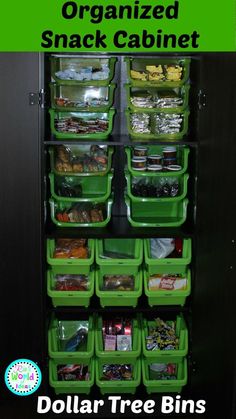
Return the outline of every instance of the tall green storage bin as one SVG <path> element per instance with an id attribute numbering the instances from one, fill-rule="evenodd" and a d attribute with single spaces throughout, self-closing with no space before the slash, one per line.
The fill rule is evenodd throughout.
<path id="1" fill-rule="evenodd" d="M 91 82 L 95 86 L 106 86 L 110 83 L 114 76 L 115 66 L 117 59 L 114 57 L 82 57 L 71 55 L 72 56 L 55 55 L 50 56 L 51 66 L 51 74 L 54 80 L 59 84 L 65 84 L 69 85 L 77 83 L 78 85 L 87 86 L 91 85 Z M 56 73 L 60 71 L 65 71 L 67 70 L 77 72 L 81 70 L 81 68 L 91 67 L 94 69 L 98 69 L 105 65 L 107 65 L 109 69 L 109 73 L 105 79 L 101 80 L 92 79 L 88 80 L 81 80 L 71 79 L 70 75 L 66 78 L 62 78 L 58 75 Z"/>
<path id="2" fill-rule="evenodd" d="M 63 200 L 56 200 L 52 198 L 49 201 L 50 205 L 52 222 L 59 227 L 80 227 L 78 228 L 85 227 L 105 227 L 109 222 L 111 218 L 111 210 L 113 202 L 113 199 L 111 198 L 102 202 L 98 202 L 94 199 L 92 203 L 88 203 L 87 201 L 81 200 L 79 203 L 74 201 L 70 202 Z M 93 204 L 97 204 L 99 205 L 104 204 L 104 209 L 103 214 L 104 218 L 103 221 L 89 222 L 85 221 L 81 222 L 59 221 L 56 217 L 56 213 L 60 211 L 61 212 L 68 212 L 71 208 L 71 207 L 76 204 L 80 205 L 80 208 L 85 208 L 85 205 Z"/>
<path id="3" fill-rule="evenodd" d="M 48 353 L 50 358 L 52 358 L 59 363 L 63 364 L 67 364 L 74 363 L 74 364 L 82 362 L 85 363 L 90 361 L 94 354 L 94 328 L 95 328 L 93 315 L 88 318 L 89 325 L 88 323 L 88 333 L 86 345 L 82 346 L 82 350 L 80 350 L 73 352 L 68 352 L 60 350 L 58 336 L 58 321 L 56 318 L 52 319 L 51 323 L 49 327 L 48 336 Z M 81 319 L 74 319 L 79 321 Z"/>
<path id="4" fill-rule="evenodd" d="M 78 172 L 58 171 L 56 168 L 56 158 L 55 147 L 49 147 L 50 161 L 51 170 L 55 175 L 60 176 L 71 176 L 76 177 L 76 176 L 80 177 L 85 176 L 85 177 L 104 176 L 108 174 L 111 169 L 112 165 L 112 157 L 114 152 L 114 148 L 111 146 L 105 146 L 107 149 L 107 163 L 106 167 L 104 171 L 96 172 L 91 172 L 87 171 L 83 172 Z M 85 148 L 87 152 L 88 146 L 86 145 L 71 145 L 70 143 L 69 148 L 76 157 L 81 157 L 85 152 Z M 68 147 L 67 144 L 66 147 Z"/>
<path id="5" fill-rule="evenodd" d="M 129 173 L 134 176 L 139 175 L 137 176 L 152 177 L 178 177 L 186 172 L 188 168 L 188 159 L 190 151 L 188 147 L 180 145 L 176 146 L 177 152 L 177 161 L 179 165 L 181 165 L 182 169 L 178 171 L 173 172 L 169 171 L 165 171 L 155 172 L 146 170 L 142 171 L 135 170 L 132 166 L 132 159 L 133 155 L 132 151 L 132 147 L 126 147 L 125 149 L 127 160 L 127 166 Z M 155 145 L 147 145 L 149 155 L 154 154 L 162 155 L 162 151 L 165 146 Z"/>
<path id="6" fill-rule="evenodd" d="M 188 269 L 186 273 L 187 281 L 187 285 L 186 290 L 176 290 L 172 291 L 164 290 L 149 290 L 148 283 L 148 279 L 150 276 L 148 272 L 144 270 L 144 290 L 147 297 L 149 306 L 153 306 L 174 305 L 179 305 L 184 306 L 186 299 L 191 293 L 191 273 Z M 166 273 L 169 273 L 169 270 L 167 269 Z M 159 272 L 154 272 L 157 273 Z"/>
<path id="7" fill-rule="evenodd" d="M 188 121 L 190 113 L 188 109 L 181 111 L 176 111 L 171 113 L 177 114 L 181 114 L 183 119 L 180 131 L 176 133 L 157 133 L 153 132 L 152 125 L 152 119 L 155 114 L 150 112 L 150 133 L 143 133 L 135 132 L 132 128 L 131 120 L 131 116 L 133 113 L 140 114 L 148 114 L 150 110 L 146 109 L 141 110 L 143 111 L 133 112 L 130 110 L 125 111 L 127 122 L 128 132 L 131 138 L 131 139 L 138 140 L 142 141 L 147 140 L 173 141 L 181 140 L 187 134 L 188 130 Z M 158 112 L 154 112 L 157 114 L 164 113 L 162 112 Z M 172 112 L 165 112 L 167 114 Z"/>
<path id="8" fill-rule="evenodd" d="M 90 269 L 94 262 L 94 250 L 95 244 L 93 239 L 89 239 L 88 241 L 89 255 L 88 259 L 59 259 L 53 257 L 54 252 L 55 248 L 55 239 L 47 239 L 47 262 L 51 267 L 53 274 L 82 274 L 89 275 Z"/>
<path id="9" fill-rule="evenodd" d="M 158 57 L 152 58 L 148 58 L 150 57 L 145 58 L 127 57 L 125 59 L 127 67 L 127 72 L 129 80 L 132 86 L 145 87 L 160 86 L 168 88 L 172 88 L 179 87 L 186 83 L 189 77 L 190 64 L 191 60 L 189 58 L 175 57 Z M 142 80 L 144 81 L 133 79 L 131 76 L 131 70 L 140 71 L 142 72 L 146 70 L 146 65 L 152 65 L 156 66 L 163 65 L 161 66 L 168 65 L 178 65 L 182 67 L 183 71 L 183 75 L 180 81 L 169 81 L 168 80 L 160 81 L 152 80 L 154 81 Z"/>
<path id="10" fill-rule="evenodd" d="M 116 85 L 113 83 L 107 86 L 92 86 L 92 81 L 90 86 L 79 85 L 76 81 L 74 84 L 64 84 L 50 83 L 51 97 L 51 107 L 59 111 L 63 111 L 65 110 L 73 112 L 79 111 L 98 112 L 106 112 L 112 107 L 114 100 L 114 92 Z M 103 104 L 102 99 L 106 99 L 105 100 Z M 98 102 L 96 106 L 95 104 L 96 100 Z"/>
<path id="11" fill-rule="evenodd" d="M 149 365 L 155 362 L 151 362 L 146 359 L 142 359 L 142 371 L 143 383 L 145 386 L 148 394 L 155 393 L 181 393 L 182 389 L 187 383 L 188 374 L 187 367 L 187 362 L 186 357 L 183 361 L 177 364 L 177 380 L 160 380 L 150 379 L 149 372 Z"/>
<path id="12" fill-rule="evenodd" d="M 139 271 L 137 275 L 135 275 L 135 291 L 110 291 L 102 290 L 103 280 L 103 276 L 100 271 L 96 271 L 96 294 L 100 299 L 100 303 L 102 307 L 111 306 L 119 307 L 121 306 L 131 306 L 136 307 L 138 303 L 138 299 L 142 294 L 142 275 L 143 277 L 142 271 Z"/>
<path id="13" fill-rule="evenodd" d="M 85 176 L 80 178 L 77 176 L 55 176 L 54 173 L 50 173 L 49 176 L 51 193 L 52 197 L 58 201 L 69 202 L 93 202 L 94 200 L 97 202 L 103 202 L 108 199 L 111 194 L 111 189 L 113 176 L 112 172 L 104 176 L 99 176 L 95 177 Z M 57 194 L 57 187 L 61 186 L 63 182 L 65 182 L 72 187 L 79 184 L 82 188 L 82 196 L 77 198 L 78 197 L 73 197 L 73 198 L 61 196 Z"/>
<path id="14" fill-rule="evenodd" d="M 132 227 L 179 227 L 185 222 L 187 217 L 187 213 L 188 199 L 185 199 L 179 202 L 170 202 L 166 203 L 158 202 L 152 202 L 152 205 L 148 202 L 133 202 L 130 198 L 126 196 L 125 200 L 127 208 L 127 216 L 130 223 Z"/>
<path id="15" fill-rule="evenodd" d="M 127 95 L 127 99 L 129 108 L 134 111 L 139 111 L 145 109 L 149 109 L 150 113 L 157 111 L 165 112 L 179 110 L 177 111 L 182 111 L 188 106 L 189 96 L 190 84 L 185 84 L 181 87 L 172 88 L 174 87 L 168 88 L 159 86 L 137 87 L 132 86 L 132 84 L 125 84 L 126 91 Z M 173 107 L 159 107 L 154 105 L 153 102 L 153 107 L 149 108 L 145 107 L 136 106 L 131 102 L 132 95 L 139 95 L 142 97 L 143 93 L 151 96 L 155 96 L 160 93 L 164 93 L 167 91 L 171 91 L 177 95 L 177 97 L 181 98 L 183 102 L 182 105 L 177 106 Z"/>
<path id="16" fill-rule="evenodd" d="M 183 316 L 179 314 L 176 318 L 176 333 L 179 338 L 179 349 L 171 350 L 146 350 L 146 337 L 149 336 L 149 327 L 155 326 L 155 321 L 143 319 L 142 330 L 142 337 L 143 355 L 147 360 L 151 362 L 170 363 L 176 363 L 181 362 L 188 352 L 188 330 Z"/>
<path id="17" fill-rule="evenodd" d="M 133 178 L 133 175 L 126 173 L 125 178 L 126 176 L 127 188 L 127 193 L 128 197 L 133 201 L 131 202 L 146 202 L 150 203 L 150 204 L 159 202 L 162 203 L 171 203 L 178 202 L 182 200 L 186 197 L 187 193 L 187 189 L 189 176 L 188 174 L 184 174 L 184 175 L 178 177 L 174 175 L 171 177 L 179 179 L 178 180 L 179 186 L 179 192 L 177 196 L 173 197 L 143 197 L 135 196 L 133 193 L 132 189 L 132 185 L 134 180 L 140 182 L 142 182 L 144 179 L 142 175 L 140 177 L 137 173 Z M 156 177 L 154 181 L 153 181 L 149 178 L 148 178 L 150 183 L 152 183 L 156 184 Z M 163 174 L 162 178 L 165 178 L 165 175 Z"/>
<path id="18" fill-rule="evenodd" d="M 99 387 L 102 394 L 135 394 L 137 388 L 140 384 L 141 380 L 141 362 L 139 359 L 126 362 L 126 364 L 132 364 L 134 371 L 134 375 L 133 380 L 120 380 L 118 381 L 114 380 L 110 381 L 106 380 L 102 380 L 103 365 L 106 364 L 105 360 L 100 360 L 96 359 L 96 385 Z M 120 364 L 119 362 L 116 364 Z"/>
<path id="19" fill-rule="evenodd" d="M 139 239 L 105 239 L 96 239 L 96 262 L 99 267 L 100 272 L 102 276 L 108 274 L 117 274 L 136 275 L 143 260 L 143 240 Z M 117 253 L 125 256 L 122 258 L 112 258 L 112 253 Z M 111 254 L 111 258 L 105 258 L 106 252 L 108 252 Z"/>
<path id="20" fill-rule="evenodd" d="M 50 119 L 50 125 L 52 134 L 58 139 L 71 140 L 75 139 L 76 140 L 84 139 L 85 140 L 107 140 L 112 131 L 113 127 L 113 121 L 115 110 L 111 108 L 108 112 L 98 112 L 94 113 L 88 112 L 79 112 L 57 111 L 53 109 L 49 109 Z M 57 130 L 55 124 L 55 120 L 57 119 L 60 120 L 74 118 L 81 119 L 85 121 L 92 119 L 99 119 L 109 122 L 106 130 L 100 132 L 90 133 L 75 133 Z"/>
<path id="21" fill-rule="evenodd" d="M 49 382 L 50 386 L 54 388 L 56 394 L 64 394 L 62 393 L 69 394 L 90 394 L 91 388 L 94 384 L 95 376 L 95 369 L 94 371 L 95 366 L 93 358 L 89 363 L 84 363 L 85 366 L 89 366 L 90 379 L 87 381 L 59 381 L 57 374 L 57 366 L 61 364 L 56 361 L 49 359 Z"/>
<path id="22" fill-rule="evenodd" d="M 88 274 L 89 280 L 89 289 L 86 291 L 59 291 L 55 290 L 55 276 L 52 270 L 47 270 L 47 292 L 48 296 L 52 299 L 52 303 L 54 307 L 63 306 L 75 306 L 88 307 L 90 303 L 90 300 L 94 293 L 95 281 L 94 275 L 94 271 L 92 271 Z"/>
<path id="23" fill-rule="evenodd" d="M 97 358 L 105 363 L 116 364 L 125 364 L 131 361 L 136 359 L 140 356 L 141 352 L 141 333 L 139 321 L 138 319 L 133 319 L 132 324 L 133 324 L 132 329 L 132 351 L 105 351 L 104 346 L 102 330 L 102 317 L 98 317 L 96 326 L 95 335 L 95 351 Z"/>
<path id="24" fill-rule="evenodd" d="M 188 266 L 191 262 L 192 252 L 191 239 L 183 239 L 183 250 L 181 258 L 176 258 L 166 257 L 168 258 L 155 259 L 151 257 L 150 239 L 144 239 L 144 258 L 147 269 L 150 275 L 158 273 L 171 273 L 175 274 L 182 273 L 186 272 Z"/>

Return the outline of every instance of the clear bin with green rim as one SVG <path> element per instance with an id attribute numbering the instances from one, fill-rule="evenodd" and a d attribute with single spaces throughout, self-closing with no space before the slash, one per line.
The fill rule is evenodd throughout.
<path id="1" fill-rule="evenodd" d="M 53 109 L 49 109 L 50 117 L 50 125 L 51 131 L 54 136 L 59 139 L 80 140 L 78 139 L 91 140 L 107 140 L 112 131 L 113 127 L 113 121 L 115 110 L 111 108 L 108 112 L 71 112 L 66 111 L 60 112 Z M 107 127 L 102 128 L 101 132 L 89 133 L 79 133 L 67 131 L 60 131 L 56 128 L 55 121 L 57 120 L 63 124 L 67 122 L 63 122 L 72 119 L 81 126 L 88 121 L 95 121 L 99 120 L 107 123 Z"/>
<path id="2" fill-rule="evenodd" d="M 144 109 L 148 109 L 150 113 L 157 111 L 165 112 L 172 111 L 182 111 L 188 107 L 190 85 L 186 84 L 181 87 L 171 88 L 168 89 L 164 87 L 151 87 L 145 88 L 135 87 L 130 84 L 125 84 L 127 95 L 128 105 L 131 110 L 135 111 L 139 111 Z M 131 98 L 136 96 L 146 98 L 147 96 L 164 98 L 166 93 L 166 97 L 170 97 L 170 95 L 174 97 L 182 99 L 182 104 L 178 106 L 172 107 L 161 107 L 157 105 L 153 102 L 153 107 L 146 108 L 142 106 L 137 106 L 132 103 Z M 152 107 L 152 102 L 150 104 Z"/>
<path id="3" fill-rule="evenodd" d="M 136 275 L 143 260 L 143 240 L 139 239 L 97 239 L 95 243 L 96 249 L 96 262 L 99 267 L 101 275 L 104 275 L 112 273 L 115 274 Z M 124 257 L 117 258 L 115 254 L 119 254 Z M 110 257 L 106 257 L 106 254 L 110 255 Z M 114 259 L 112 256 L 114 253 Z"/>
<path id="4" fill-rule="evenodd" d="M 150 239 L 144 239 L 144 258 L 147 269 L 150 275 L 158 273 L 171 273 L 176 274 L 181 273 L 185 273 L 189 264 L 191 263 L 192 252 L 191 239 L 183 239 L 183 246 L 182 257 L 178 258 L 171 258 L 171 257 L 156 259 L 151 257 Z"/>
<path id="5" fill-rule="evenodd" d="M 51 199 L 49 200 L 51 211 L 51 218 L 54 224 L 55 224 L 59 227 L 105 227 L 109 222 L 111 218 L 111 208 L 113 203 L 113 199 L 110 199 L 104 202 L 100 202 L 96 203 L 94 199 L 92 203 L 83 201 L 77 202 L 68 202 L 63 200 L 59 201 L 57 200 Z M 88 211 L 92 211 L 90 210 L 95 207 L 91 206 L 93 204 L 98 206 L 103 205 L 103 221 L 91 222 L 87 222 L 85 221 L 81 222 L 77 222 L 59 221 L 56 217 L 56 212 L 59 211 L 63 213 L 67 213 L 74 204 L 80 205 L 80 209 L 82 212 L 82 209 Z"/>
<path id="6" fill-rule="evenodd" d="M 89 363 L 87 362 L 83 365 L 88 366 L 88 370 L 90 375 L 89 381 L 59 381 L 57 373 L 57 365 L 62 365 L 55 360 L 49 359 L 49 383 L 51 387 L 53 387 L 56 394 L 90 394 L 91 388 L 94 384 L 95 378 L 95 362 L 92 358 Z"/>
<path id="7" fill-rule="evenodd" d="M 178 181 L 179 185 L 179 192 L 177 196 L 173 197 L 144 197 L 134 196 L 132 192 L 132 187 L 133 181 L 136 182 L 143 182 L 144 180 L 143 176 L 140 176 L 137 174 L 133 176 L 126 172 L 125 177 L 126 177 L 127 187 L 127 193 L 128 197 L 133 201 L 131 202 L 143 202 L 154 203 L 158 202 L 163 203 L 169 203 L 178 202 L 182 200 L 186 197 L 187 193 L 187 189 L 189 176 L 188 174 L 185 174 L 179 177 L 178 178 L 174 175 L 172 175 L 172 179 L 173 178 L 177 178 Z M 157 177 L 153 179 L 149 179 L 149 183 L 155 184 L 159 183 L 160 177 L 158 179 Z M 163 175 L 163 178 L 165 178 L 165 175 Z M 171 177 L 168 177 L 168 179 L 171 179 Z"/>
<path id="8" fill-rule="evenodd" d="M 81 172 L 75 171 L 68 171 L 66 170 L 60 171 L 56 169 L 57 159 L 55 149 L 55 147 L 49 147 L 50 161 L 51 171 L 55 174 L 59 176 L 66 176 L 64 175 L 73 176 L 86 176 L 84 177 L 104 176 L 108 174 L 111 170 L 112 164 L 112 157 L 114 152 L 114 148 L 110 146 L 109 147 L 105 146 L 99 146 L 106 149 L 107 162 L 104 170 L 100 171 L 95 171 L 91 172 L 87 166 L 84 167 L 85 171 Z M 85 154 L 89 154 L 91 145 L 65 145 L 66 148 L 70 149 L 72 161 L 74 156 L 81 159 L 81 162 L 83 162 L 83 157 Z M 70 166 L 72 167 L 71 161 Z"/>
<path id="9" fill-rule="evenodd" d="M 50 358 L 52 358 L 59 363 L 66 364 L 74 363 L 79 362 L 81 363 L 90 361 L 94 354 L 94 320 L 93 315 L 85 319 L 77 318 L 73 319 L 76 321 L 84 320 L 88 321 L 88 333 L 86 343 L 81 344 L 78 350 L 74 352 L 63 351 L 60 349 L 60 345 L 58 335 L 58 325 L 59 321 L 54 317 L 51 321 L 49 328 L 48 335 L 48 353 Z"/>
<path id="10" fill-rule="evenodd" d="M 116 364 L 124 364 L 129 363 L 130 360 L 135 360 L 140 356 L 141 352 L 141 332 L 139 322 L 135 317 L 132 321 L 132 351 L 105 351 L 104 346 L 102 330 L 102 325 L 103 321 L 102 317 L 98 317 L 96 326 L 95 335 L 95 349 L 96 357 L 101 360 L 105 363 Z"/>
<path id="11" fill-rule="evenodd" d="M 50 83 L 51 95 L 51 106 L 52 108 L 62 112 L 66 110 L 73 112 L 79 111 L 98 112 L 106 112 L 112 107 L 114 100 L 114 92 L 116 85 L 113 83 L 107 86 L 83 86 L 76 84 L 72 85 L 64 84 Z"/>
<path id="12" fill-rule="evenodd" d="M 155 393 L 181 393 L 182 389 L 187 383 L 188 376 L 187 365 L 187 360 L 186 357 L 183 361 L 177 364 L 177 380 L 160 380 L 150 379 L 150 375 L 149 370 L 151 364 L 154 363 L 149 361 L 145 359 L 142 359 L 142 371 L 143 383 L 145 386 L 148 394 Z"/>
<path id="13" fill-rule="evenodd" d="M 189 110 L 170 112 L 165 112 L 165 115 L 170 114 L 175 114 L 182 115 L 183 120 L 181 124 L 181 128 L 179 132 L 175 133 L 157 133 L 153 132 L 153 121 L 154 115 L 159 114 L 163 114 L 163 112 L 157 112 L 150 113 L 148 109 L 145 109 L 134 112 L 129 110 L 125 111 L 127 121 L 128 133 L 132 140 L 153 140 L 174 141 L 181 140 L 187 134 L 188 130 L 188 124 L 189 114 L 190 114 Z M 150 114 L 150 123 L 149 125 L 150 133 L 142 133 L 136 132 L 132 130 L 131 121 L 131 114 Z"/>
<path id="14" fill-rule="evenodd" d="M 188 168 L 188 158 L 190 151 L 189 147 L 183 146 L 176 146 L 177 152 L 177 163 L 181 166 L 181 170 L 173 172 L 171 171 L 164 171 L 157 172 L 145 170 L 146 171 L 139 171 L 132 168 L 132 160 L 133 156 L 132 147 L 126 147 L 125 149 L 127 160 L 127 167 L 129 172 L 134 176 L 139 175 L 137 176 L 152 177 L 170 177 L 175 176 L 173 177 L 178 177 L 186 172 Z M 162 151 L 165 146 L 153 145 L 148 146 L 148 155 L 162 155 Z"/>
<path id="15" fill-rule="evenodd" d="M 90 300 L 94 293 L 95 282 L 94 271 L 92 271 L 88 274 L 89 280 L 89 287 L 87 291 L 59 291 L 55 290 L 55 284 L 56 280 L 55 275 L 57 274 L 53 274 L 52 270 L 47 270 L 47 292 L 48 296 L 52 299 L 52 303 L 54 307 L 67 306 L 85 307 L 89 307 Z M 80 269 L 76 268 L 78 269 L 74 268 L 75 271 L 80 272 Z M 66 269 L 64 266 L 63 268 L 65 271 Z"/>
<path id="16" fill-rule="evenodd" d="M 176 319 L 176 334 L 179 339 L 179 349 L 171 350 L 159 350 L 161 349 L 153 350 L 146 350 L 146 337 L 149 336 L 149 327 L 155 326 L 155 320 L 149 320 L 142 318 L 142 343 L 143 355 L 148 361 L 164 363 L 172 363 L 181 362 L 188 353 L 188 331 L 183 315 L 177 315 L 175 321 Z M 169 320 L 174 320 L 173 318 Z M 154 316 L 154 313 L 151 314 Z"/>
<path id="17" fill-rule="evenodd" d="M 150 274 L 146 271 L 144 271 L 144 290 L 147 297 L 149 306 L 153 306 L 174 305 L 179 305 L 184 306 L 186 299 L 191 293 L 191 274 L 190 270 L 187 270 L 186 275 L 187 281 L 187 285 L 185 290 L 176 290 L 172 291 L 164 290 L 150 290 L 148 286 L 148 281 Z M 169 273 L 168 268 L 165 273 Z"/>
<path id="18" fill-rule="evenodd" d="M 112 184 L 113 174 L 110 173 L 105 176 L 91 177 L 80 177 L 82 178 L 71 176 L 57 176 L 53 174 L 55 173 L 50 173 L 49 176 L 51 193 L 52 197 L 58 201 L 71 202 L 93 202 L 94 200 L 97 202 L 103 202 L 108 199 L 111 194 L 111 190 Z M 74 197 L 72 198 L 61 196 L 57 194 L 58 188 L 61 188 L 63 183 L 66 183 L 71 188 L 79 186 L 82 188 L 82 192 L 81 197 L 76 198 Z"/>
<path id="19" fill-rule="evenodd" d="M 58 84 L 62 83 L 68 85 L 77 83 L 79 85 L 88 86 L 92 85 L 97 86 L 106 86 L 110 83 L 114 76 L 115 64 L 117 60 L 115 57 L 105 58 L 99 58 L 91 57 L 87 58 L 75 56 L 68 56 L 54 55 L 50 57 L 51 63 L 51 73 L 52 77 Z M 98 72 L 105 68 L 106 69 L 104 74 L 104 78 L 100 80 L 97 79 L 99 75 Z M 63 77 L 62 73 L 57 74 L 59 72 L 66 72 Z M 90 70 L 85 72 L 84 69 Z"/>
<path id="20" fill-rule="evenodd" d="M 148 202 L 134 202 L 126 196 L 125 200 L 127 208 L 127 216 L 131 226 L 136 227 L 176 227 L 180 226 L 185 222 L 187 217 L 187 213 L 188 199 L 185 199 L 179 202 L 167 203 L 158 202 L 154 202 L 151 204 Z"/>
<path id="21" fill-rule="evenodd" d="M 96 290 L 96 294 L 99 299 L 100 297 L 100 303 L 102 307 L 111 306 L 119 307 L 122 306 L 127 307 L 129 306 L 136 307 L 138 303 L 138 299 L 142 294 L 142 284 L 143 278 L 142 280 L 143 274 L 140 270 L 137 275 L 135 275 L 135 291 L 109 291 L 103 290 L 103 276 L 100 271 L 96 271 L 95 276 Z M 110 274 L 113 275 L 113 271 L 112 270 Z"/>
<path id="22" fill-rule="evenodd" d="M 146 58 L 126 57 L 125 59 L 127 67 L 127 72 L 129 81 L 133 86 L 142 87 L 163 86 L 161 87 L 173 88 L 181 86 L 186 83 L 189 78 L 190 62 L 192 61 L 188 58 L 180 58 L 182 57 L 175 58 L 161 57 L 150 58 Z M 146 72 L 146 66 L 158 66 L 160 65 L 176 65 L 181 66 L 183 71 L 181 80 L 177 81 L 173 81 L 163 80 L 164 81 L 156 80 L 151 80 L 153 81 L 145 80 L 139 80 L 131 78 L 131 70 L 142 72 Z"/>
<path id="23" fill-rule="evenodd" d="M 103 365 L 107 364 L 106 360 L 102 360 L 96 359 L 96 384 L 100 389 L 102 395 L 107 394 L 124 394 L 122 393 L 131 394 L 135 394 L 137 388 L 141 382 L 141 363 L 140 359 L 136 360 L 130 360 L 125 363 L 132 365 L 133 369 L 133 380 L 110 380 L 112 381 L 102 379 L 103 371 Z M 116 364 L 120 365 L 120 361 Z"/>
<path id="24" fill-rule="evenodd" d="M 88 275 L 92 266 L 94 262 L 95 252 L 95 244 L 94 239 L 88 239 L 88 244 L 87 244 L 89 252 L 89 256 L 87 259 L 71 258 L 53 258 L 56 243 L 55 239 L 47 239 L 47 262 L 50 266 L 53 274 L 81 274 Z"/>

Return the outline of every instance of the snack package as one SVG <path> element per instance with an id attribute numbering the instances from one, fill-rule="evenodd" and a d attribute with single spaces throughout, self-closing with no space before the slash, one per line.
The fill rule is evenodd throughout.
<path id="1" fill-rule="evenodd" d="M 117 318 L 110 320 L 103 320 L 103 326 L 102 328 L 104 344 L 104 349 L 107 350 L 130 351 L 132 351 L 132 320 L 125 318 Z"/>
<path id="2" fill-rule="evenodd" d="M 56 210 L 56 219 L 61 222 L 86 224 L 100 222 L 104 221 L 105 205 L 103 204 L 95 204 L 84 202 L 86 203 L 76 203 L 72 205 L 69 209 L 64 210 Z"/>
<path id="3" fill-rule="evenodd" d="M 67 364 L 69 365 L 59 365 L 57 366 L 58 380 L 61 381 L 87 381 L 89 380 L 89 376 L 88 367 L 83 365 L 71 364 Z"/>
<path id="4" fill-rule="evenodd" d="M 88 330 L 88 321 L 58 321 L 58 340 L 61 352 L 74 352 L 80 350 L 80 346 L 86 347 L 87 342 Z"/>
<path id="5" fill-rule="evenodd" d="M 105 351 L 115 351 L 116 349 L 117 337 L 113 335 L 105 335 L 104 342 L 105 342 L 104 347 Z"/>
<path id="6" fill-rule="evenodd" d="M 58 291 L 87 291 L 89 288 L 89 281 L 88 276 L 84 275 L 70 274 L 60 275 L 62 274 L 57 274 L 55 277 L 55 290 Z"/>
<path id="7" fill-rule="evenodd" d="M 133 379 L 133 371 L 132 365 L 128 364 L 105 364 L 103 367 L 103 375 L 101 379 L 104 380 L 120 381 L 121 380 L 129 380 L 129 381 Z"/>
<path id="8" fill-rule="evenodd" d="M 152 238 L 151 240 L 150 238 L 150 243 L 151 257 L 154 259 L 162 259 L 168 257 L 174 251 L 175 247 L 175 240 L 172 238 Z"/>
<path id="9" fill-rule="evenodd" d="M 179 348 L 179 339 L 176 334 L 176 321 L 164 321 L 159 318 L 155 319 L 156 325 L 149 328 L 149 336 L 146 337 L 146 346 L 147 350 L 174 350 Z"/>
<path id="10" fill-rule="evenodd" d="M 135 280 L 133 276 L 123 275 L 105 275 L 104 278 L 103 290 L 110 291 L 134 291 L 135 281 Z"/>
<path id="11" fill-rule="evenodd" d="M 149 369 L 150 375 L 150 379 L 153 380 L 176 380 L 177 378 L 177 369 L 176 364 L 174 364 L 168 363 L 170 364 L 152 363 L 154 364 L 150 364 Z"/>
<path id="12" fill-rule="evenodd" d="M 151 276 L 148 280 L 148 287 L 150 291 L 164 290 L 165 291 L 175 291 L 186 290 L 187 284 L 187 278 L 179 274 L 174 275 L 172 274 L 156 274 Z"/>
<path id="13" fill-rule="evenodd" d="M 132 351 L 132 336 L 130 335 L 117 335 L 117 350 L 120 351 Z"/>
<path id="14" fill-rule="evenodd" d="M 55 248 L 53 256 L 55 258 L 62 258 L 62 259 L 66 258 L 66 259 L 70 258 L 87 259 L 89 256 L 89 250 L 87 246 L 87 239 L 57 239 L 55 242 Z"/>

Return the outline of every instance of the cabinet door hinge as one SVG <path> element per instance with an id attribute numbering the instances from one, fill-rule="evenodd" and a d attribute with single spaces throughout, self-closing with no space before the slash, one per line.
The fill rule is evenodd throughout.
<path id="1" fill-rule="evenodd" d="M 44 89 L 41 89 L 40 92 L 36 93 L 32 92 L 29 93 L 29 105 L 32 106 L 37 105 L 44 109 L 45 105 L 45 93 Z"/>
<path id="2" fill-rule="evenodd" d="M 205 108 L 206 108 L 207 102 L 207 98 L 206 93 L 202 90 L 200 89 L 198 93 L 198 106 L 199 110 L 201 110 Z"/>

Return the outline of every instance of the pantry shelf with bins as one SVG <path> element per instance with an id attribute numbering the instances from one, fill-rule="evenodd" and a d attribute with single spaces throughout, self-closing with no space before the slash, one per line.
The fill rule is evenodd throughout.
<path id="1" fill-rule="evenodd" d="M 176 237 L 185 238 L 189 237 L 194 238 L 194 227 L 193 214 L 194 208 L 192 208 L 186 222 L 181 227 L 156 227 L 155 229 L 150 227 L 131 227 L 125 214 L 120 211 L 124 205 L 123 191 L 124 185 L 124 172 L 123 175 L 123 180 L 114 178 L 115 200 L 118 198 L 117 206 L 114 212 L 112 212 L 112 218 L 109 224 L 105 228 L 81 227 L 80 229 L 72 227 L 61 228 L 54 225 L 48 217 L 45 226 L 45 234 L 46 238 L 75 238 L 79 236 L 86 238 L 108 238 L 115 237 L 119 238 L 158 237 Z M 152 140 L 146 141 L 131 141 L 128 135 L 119 133 L 119 126 L 121 126 L 124 118 L 124 113 L 122 112 L 115 116 L 114 133 L 108 137 L 108 141 L 102 141 L 69 140 L 64 139 L 58 140 L 53 136 L 46 134 L 44 144 L 46 151 L 49 146 L 66 145 L 91 145 L 95 144 L 99 145 L 114 146 L 115 150 L 114 161 L 114 173 L 120 175 L 118 169 L 124 166 L 124 146 L 147 145 L 158 145 L 162 146 L 173 145 L 186 145 L 190 146 L 191 150 L 196 150 L 198 146 L 196 139 L 192 138 L 179 141 L 156 141 Z M 127 315 L 140 312 L 144 314 L 155 312 L 155 314 L 165 315 L 167 313 L 175 314 L 181 312 L 185 313 L 187 317 L 190 315 L 190 297 L 187 303 L 184 307 L 176 306 L 161 306 L 153 308 L 150 307 L 144 297 L 141 297 L 136 308 L 122 307 L 110 307 L 109 312 L 119 315 L 120 314 Z M 107 308 L 99 307 L 99 302 L 98 298 L 93 296 L 89 308 L 75 307 L 66 307 L 48 308 L 48 313 L 55 313 L 58 318 L 71 319 L 75 316 L 82 314 L 91 314 L 95 313 L 100 314 L 107 312 Z M 122 93 L 119 85 L 118 90 L 119 97 L 116 101 L 115 107 L 120 107 L 122 99 Z M 123 156 L 120 164 L 119 158 L 122 152 Z M 144 388 L 141 385 L 140 389 Z M 117 76 L 122 78 L 121 75 Z M 139 394 L 140 390 L 136 393 Z"/>

